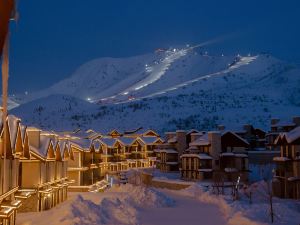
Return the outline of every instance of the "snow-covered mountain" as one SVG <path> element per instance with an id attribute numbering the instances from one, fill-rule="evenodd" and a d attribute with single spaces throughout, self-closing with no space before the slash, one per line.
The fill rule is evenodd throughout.
<path id="1" fill-rule="evenodd" d="M 22 118 L 28 123 L 50 129 L 63 130 L 61 129 L 90 128 L 101 131 L 114 128 L 125 129 L 130 129 L 138 127 L 151 127 L 161 132 L 171 129 L 186 129 L 190 128 L 211 129 L 218 124 L 223 124 L 231 127 L 245 123 L 250 123 L 263 128 L 268 128 L 270 117 L 283 117 L 287 118 L 300 113 L 300 71 L 298 67 L 282 61 L 265 54 L 253 56 L 213 56 L 199 53 L 188 47 L 181 49 L 172 49 L 159 51 L 150 54 L 122 59 L 102 58 L 93 60 L 81 66 L 70 78 L 63 80 L 49 88 L 24 96 L 18 96 L 17 102 L 22 105 L 10 111 Z"/>

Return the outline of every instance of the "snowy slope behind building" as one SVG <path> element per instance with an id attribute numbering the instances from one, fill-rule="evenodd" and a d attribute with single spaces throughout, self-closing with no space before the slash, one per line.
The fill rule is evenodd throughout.
<path id="1" fill-rule="evenodd" d="M 49 88 L 22 98 L 23 104 L 11 111 L 33 125 L 59 130 L 80 128 L 90 128 L 101 131 L 115 128 L 124 129 L 130 129 L 140 127 L 147 127 L 155 129 L 162 133 L 167 130 L 195 128 L 202 129 L 213 129 L 218 124 L 223 124 L 229 127 L 244 123 L 251 123 L 262 128 L 267 128 L 271 117 L 282 117 L 287 118 L 300 113 L 300 70 L 296 67 L 265 54 L 254 56 L 209 56 L 205 54 L 199 54 L 194 51 L 184 48 L 123 59 L 115 59 L 107 58 L 94 60 L 83 65 L 69 78 L 60 82 Z M 68 108 L 70 104 L 75 107 Z"/>

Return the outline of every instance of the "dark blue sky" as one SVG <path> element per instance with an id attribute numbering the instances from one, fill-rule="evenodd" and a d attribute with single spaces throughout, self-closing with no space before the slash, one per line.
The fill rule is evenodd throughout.
<path id="1" fill-rule="evenodd" d="M 247 0 L 243 1 L 217 0 L 204 1 L 200 0 L 71 0 L 19 0 L 20 21 L 12 30 L 11 53 L 11 66 L 10 89 L 11 93 L 35 90 L 46 87 L 68 76 L 81 64 L 91 59 L 105 56 L 118 57 L 131 56 L 150 52 L 159 47 L 166 47 L 188 43 L 194 44 L 228 34 L 232 34 L 230 39 L 207 47 L 207 51 L 221 54 L 246 53 L 269 52 L 275 56 L 291 62 L 300 62 L 300 1 L 264 0 Z"/>

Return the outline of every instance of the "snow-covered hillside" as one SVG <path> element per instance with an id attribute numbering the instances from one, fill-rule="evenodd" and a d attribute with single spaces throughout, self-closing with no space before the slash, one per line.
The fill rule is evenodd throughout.
<path id="1" fill-rule="evenodd" d="M 107 58 L 94 60 L 83 65 L 69 78 L 47 89 L 21 97 L 20 103 L 25 102 L 10 112 L 22 117 L 24 122 L 45 128 L 59 130 L 63 129 L 90 128 L 101 131 L 106 131 L 113 128 L 124 129 L 130 129 L 138 127 L 150 127 L 161 132 L 173 129 L 186 129 L 190 128 L 207 129 L 215 128 L 217 124 L 223 124 L 230 127 L 245 123 L 251 123 L 262 128 L 268 128 L 270 117 L 288 118 L 300 113 L 300 70 L 296 67 L 265 54 L 253 56 L 211 56 L 195 52 L 191 47 L 182 49 L 176 49 L 123 59 L 115 59 Z"/>

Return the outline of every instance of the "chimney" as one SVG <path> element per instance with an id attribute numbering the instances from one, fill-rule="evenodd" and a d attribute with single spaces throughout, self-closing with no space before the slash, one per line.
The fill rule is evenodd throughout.
<path id="1" fill-rule="evenodd" d="M 182 130 L 177 130 L 176 133 L 177 141 L 176 148 L 178 152 L 178 153 L 180 157 L 187 148 L 186 137 L 186 131 Z"/>
<path id="2" fill-rule="evenodd" d="M 295 116 L 297 117 L 293 117 L 293 123 L 295 123 L 297 127 L 300 126 L 300 116 Z"/>
<path id="3" fill-rule="evenodd" d="M 27 128 L 26 132 L 27 132 L 29 143 L 29 145 L 35 147 L 35 148 L 39 148 L 40 146 L 40 135 L 41 131 L 39 129 L 32 127 L 28 128 Z"/>
<path id="4" fill-rule="evenodd" d="M 217 131 L 213 132 L 208 132 L 208 139 L 211 145 L 211 147 L 210 154 L 213 159 L 213 168 L 217 168 L 217 165 L 215 165 L 215 161 L 219 159 L 219 156 L 221 152 L 221 133 Z"/>
<path id="5" fill-rule="evenodd" d="M 192 133 L 191 136 L 191 142 L 195 141 L 196 140 L 204 134 L 202 133 Z"/>

